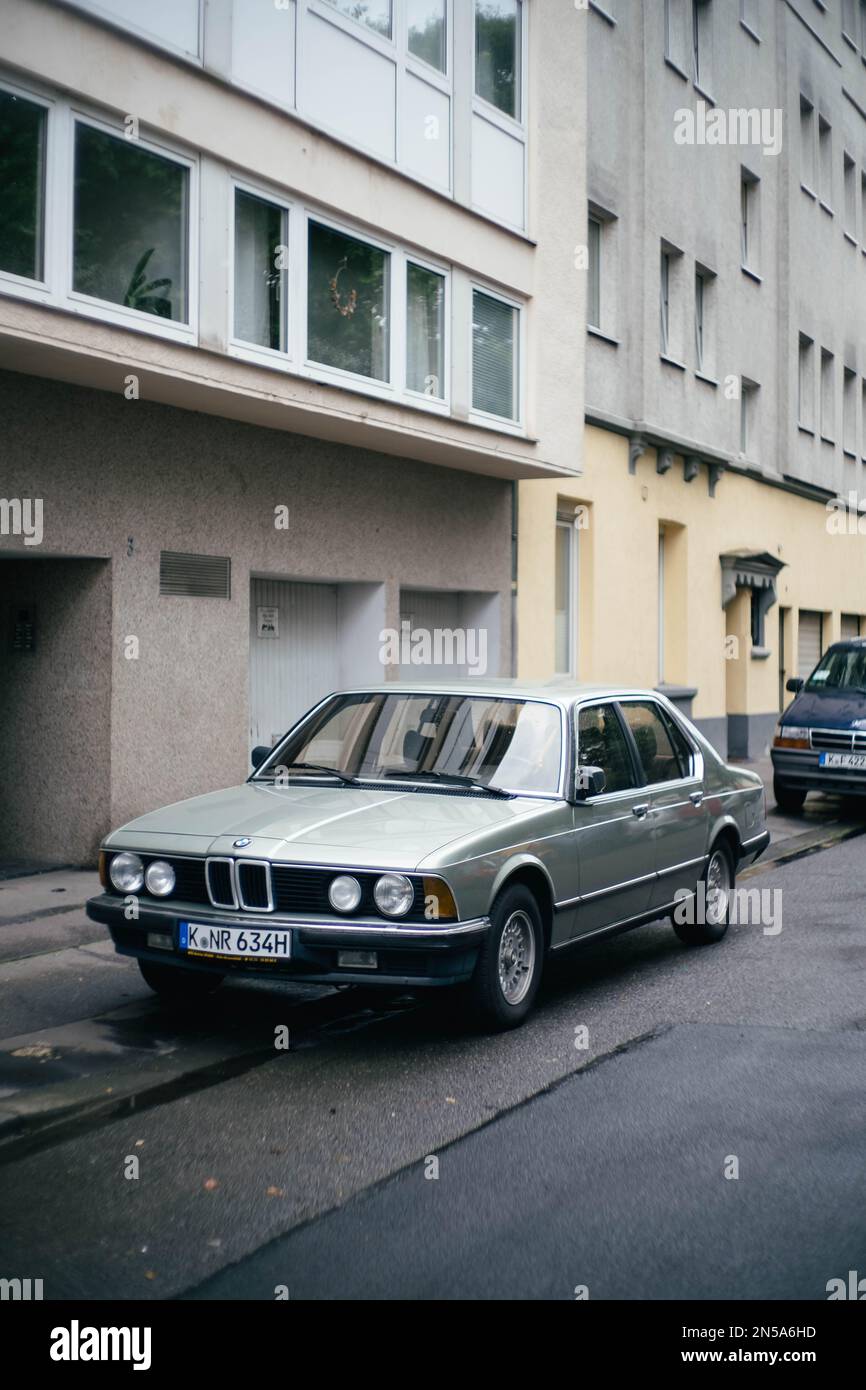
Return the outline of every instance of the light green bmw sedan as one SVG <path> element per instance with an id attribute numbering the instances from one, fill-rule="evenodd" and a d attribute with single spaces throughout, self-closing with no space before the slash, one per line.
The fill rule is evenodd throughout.
<path id="1" fill-rule="evenodd" d="M 212 992 L 227 975 L 256 973 L 319 982 L 410 988 L 464 985 L 487 1025 L 505 1029 L 521 1023 L 533 1005 L 545 960 L 569 948 L 670 915 L 683 900 L 700 910 L 674 916 L 675 931 L 687 945 L 717 942 L 725 934 L 737 866 L 755 860 L 769 844 L 762 782 L 754 772 L 726 765 L 697 729 L 657 692 L 609 687 L 520 685 L 505 681 L 447 686 L 392 684 L 329 695 L 304 716 L 273 749 L 255 749 L 247 783 L 180 802 L 136 819 L 109 835 L 99 856 L 103 893 L 88 902 L 88 916 L 109 926 L 117 951 L 137 957 L 146 982 L 161 995 L 187 999 Z"/>

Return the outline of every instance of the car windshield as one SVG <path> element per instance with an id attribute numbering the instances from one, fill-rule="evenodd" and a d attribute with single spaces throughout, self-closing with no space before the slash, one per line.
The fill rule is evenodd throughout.
<path id="1" fill-rule="evenodd" d="M 866 648 L 852 647 L 831 650 L 825 655 L 806 683 L 805 689 L 809 691 L 836 690 L 852 689 L 866 691 Z"/>
<path id="2" fill-rule="evenodd" d="M 294 734 L 276 748 L 257 773 L 254 780 L 273 779 L 294 765 L 293 777 L 319 777 L 327 769 L 361 779 L 399 785 L 400 780 L 447 784 L 450 779 L 468 779 L 479 784 L 519 792 L 558 793 L 562 748 L 560 708 L 546 703 L 488 696 L 412 693 L 364 693 L 335 696 Z"/>

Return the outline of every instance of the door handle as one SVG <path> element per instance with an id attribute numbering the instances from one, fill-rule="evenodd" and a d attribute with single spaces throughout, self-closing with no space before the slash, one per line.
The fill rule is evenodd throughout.
<path id="1" fill-rule="evenodd" d="M 650 810 L 649 803 L 642 803 L 632 807 L 633 814 L 639 819 L 644 819 Z"/>
<path id="2" fill-rule="evenodd" d="M 702 803 L 705 794 L 701 791 L 697 791 L 690 794 L 689 799 L 695 807 L 699 807 Z"/>

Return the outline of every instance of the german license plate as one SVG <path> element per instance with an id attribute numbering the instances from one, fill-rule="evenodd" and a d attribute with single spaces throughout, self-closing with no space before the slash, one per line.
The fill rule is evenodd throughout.
<path id="1" fill-rule="evenodd" d="M 178 946 L 180 951 L 189 955 L 231 957 L 241 959 L 283 960 L 291 958 L 291 932 L 287 929 L 240 927 L 231 927 L 191 922 L 180 922 Z"/>
<path id="2" fill-rule="evenodd" d="M 821 767 L 857 770 L 866 770 L 866 754 L 838 753 L 829 753 L 825 752 L 820 755 L 819 763 Z"/>

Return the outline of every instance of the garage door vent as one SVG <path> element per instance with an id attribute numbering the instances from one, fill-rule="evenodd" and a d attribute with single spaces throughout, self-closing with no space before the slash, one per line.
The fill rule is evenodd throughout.
<path id="1" fill-rule="evenodd" d="M 160 595 L 230 599 L 230 557 L 201 555 L 162 551 L 160 555 Z"/>

